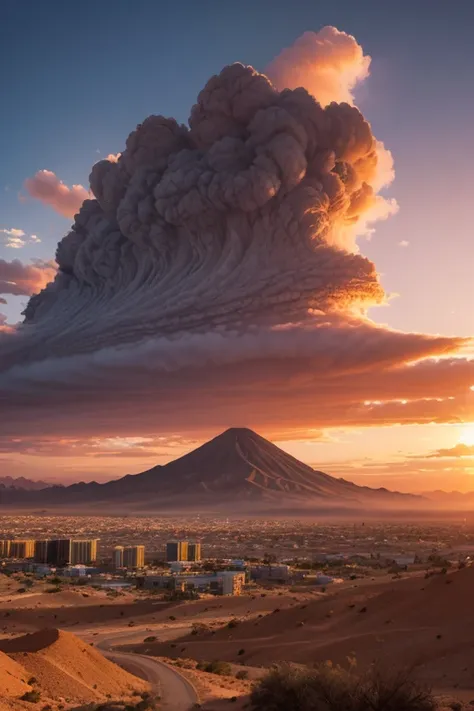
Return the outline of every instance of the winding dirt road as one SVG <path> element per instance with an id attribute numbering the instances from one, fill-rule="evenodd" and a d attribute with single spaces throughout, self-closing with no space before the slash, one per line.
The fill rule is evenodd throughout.
<path id="1" fill-rule="evenodd" d="M 116 633 L 108 637 L 104 637 L 97 643 L 97 647 L 104 655 L 130 672 L 148 681 L 155 693 L 159 694 L 161 698 L 161 706 L 164 711 L 190 711 L 199 700 L 197 693 L 192 684 L 182 675 L 178 671 L 153 657 L 132 653 L 115 651 L 114 646 L 125 641 L 129 633 Z"/>

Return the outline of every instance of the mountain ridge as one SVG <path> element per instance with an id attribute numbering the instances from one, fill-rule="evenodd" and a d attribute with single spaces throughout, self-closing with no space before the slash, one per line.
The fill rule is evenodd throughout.
<path id="1" fill-rule="evenodd" d="M 85 482 L 34 492 L 13 493 L 1 492 L 0 503 L 65 504 L 95 503 L 99 502 L 155 505 L 167 503 L 184 506 L 202 504 L 241 503 L 262 502 L 275 505 L 288 504 L 297 505 L 336 503 L 342 506 L 359 506 L 370 501 L 412 501 L 417 498 L 412 495 L 360 486 L 342 479 L 338 479 L 305 464 L 248 428 L 229 428 L 199 447 L 164 465 L 158 465 L 138 474 L 125 476 L 105 483 Z"/>

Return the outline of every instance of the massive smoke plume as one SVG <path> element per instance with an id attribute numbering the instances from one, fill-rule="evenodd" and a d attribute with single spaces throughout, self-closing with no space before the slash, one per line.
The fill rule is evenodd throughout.
<path id="1" fill-rule="evenodd" d="M 131 133 L 121 154 L 95 164 L 89 177 L 93 199 L 85 199 L 72 227 L 56 248 L 58 271 L 54 281 L 28 302 L 23 326 L 1 340 L 0 398 L 15 410 L 30 397 L 38 405 L 46 388 L 49 402 L 60 402 L 66 392 L 74 392 L 74 406 L 96 409 L 99 389 L 108 408 L 121 391 L 127 402 L 142 407 L 145 399 L 155 399 L 156 409 L 189 408 L 190 381 L 197 379 L 213 403 L 221 392 L 231 412 L 233 392 L 252 370 L 262 380 L 273 379 L 275 392 L 286 387 L 287 377 L 306 377 L 309 384 L 322 377 L 400 365 L 408 361 L 457 349 L 461 340 L 398 333 L 377 327 L 364 316 L 365 309 L 385 299 L 373 264 L 358 253 L 347 251 L 345 236 L 367 220 L 367 215 L 381 213 L 377 191 L 393 167 L 360 111 L 348 103 L 329 103 L 325 93 L 321 101 L 303 88 L 278 90 L 267 78 L 250 67 L 234 63 L 209 80 L 192 109 L 187 127 L 162 116 L 150 116 Z M 351 75 L 350 86 L 368 69 L 368 62 L 356 52 L 359 69 Z M 198 409 L 199 395 L 194 388 L 194 404 Z"/>

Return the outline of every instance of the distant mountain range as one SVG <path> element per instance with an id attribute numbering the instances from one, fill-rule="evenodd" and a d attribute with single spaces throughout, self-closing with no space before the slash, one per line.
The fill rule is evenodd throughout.
<path id="1" fill-rule="evenodd" d="M 412 506 L 422 499 L 416 496 L 358 486 L 346 480 L 334 478 L 299 461 L 251 430 L 233 427 L 191 452 L 163 466 L 157 466 L 140 474 L 130 475 L 105 483 L 79 483 L 68 486 L 54 486 L 34 492 L 16 489 L 5 489 L 0 492 L 0 503 L 21 506 L 74 508 L 109 505 L 117 510 L 195 509 L 210 512 L 254 511 L 258 509 L 276 508 L 296 511 L 306 509 L 313 511 L 323 508 L 397 507 Z"/>
<path id="2" fill-rule="evenodd" d="M 30 491 L 36 491 L 44 489 L 50 487 L 51 485 L 45 482 L 41 481 L 36 481 L 32 480 L 22 477 L 15 478 L 8 476 L 0 477 L 0 488 L 13 488 Z"/>

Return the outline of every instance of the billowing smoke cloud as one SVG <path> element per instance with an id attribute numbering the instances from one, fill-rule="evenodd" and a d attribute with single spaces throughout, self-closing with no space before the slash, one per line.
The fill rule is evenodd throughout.
<path id="1" fill-rule="evenodd" d="M 54 172 L 47 170 L 40 170 L 33 177 L 26 180 L 24 185 L 30 196 L 53 208 L 57 212 L 65 217 L 72 218 L 79 210 L 83 202 L 90 197 L 89 192 L 81 185 L 73 185 L 71 188 L 66 185 L 58 178 Z"/>
<path id="2" fill-rule="evenodd" d="M 30 296 L 39 292 L 53 279 L 56 273 L 55 263 L 38 260 L 29 265 L 25 265 L 19 260 L 7 261 L 0 258 L 0 294 L 23 295 Z"/>
<path id="3" fill-rule="evenodd" d="M 303 88 L 277 90 L 265 76 L 237 63 L 209 80 L 191 111 L 188 127 L 162 116 L 150 116 L 131 133 L 118 160 L 104 160 L 93 166 L 89 181 L 94 199 L 84 201 L 70 232 L 60 241 L 56 254 L 58 272 L 53 282 L 28 302 L 24 324 L 0 342 L 0 405 L 9 411 L 8 425 L 13 433 L 17 421 L 25 428 L 47 409 L 50 417 L 41 427 L 63 426 L 88 417 L 89 427 L 105 421 L 105 412 L 123 413 L 138 426 L 179 428 L 199 416 L 201 424 L 230 425 L 251 409 L 253 422 L 287 418 L 297 407 L 306 423 L 315 417 L 320 395 L 331 385 L 333 398 L 344 382 L 347 403 L 347 387 L 363 381 L 368 390 L 389 370 L 395 378 L 412 377 L 407 362 L 458 350 L 464 340 L 402 333 L 378 327 L 365 317 L 366 308 L 385 300 L 374 265 L 358 253 L 346 250 L 339 235 L 365 226 L 369 215 L 381 210 L 377 189 L 390 178 L 391 164 L 359 110 L 347 103 L 329 103 Z M 348 41 L 334 36 L 336 65 L 350 73 L 340 45 Z M 369 67 L 362 54 L 358 71 L 345 85 L 349 88 Z M 320 56 L 324 67 L 329 66 L 327 51 Z"/>
<path id="4" fill-rule="evenodd" d="M 324 106 L 332 102 L 344 102 L 352 104 L 354 100 L 353 91 L 356 84 L 368 76 L 371 58 L 364 54 L 363 50 L 354 37 L 331 26 L 327 26 L 316 32 L 306 32 L 297 39 L 291 47 L 285 49 L 267 65 L 264 73 L 268 76 L 276 88 L 282 91 L 287 88 L 292 89 L 304 87 Z"/>

